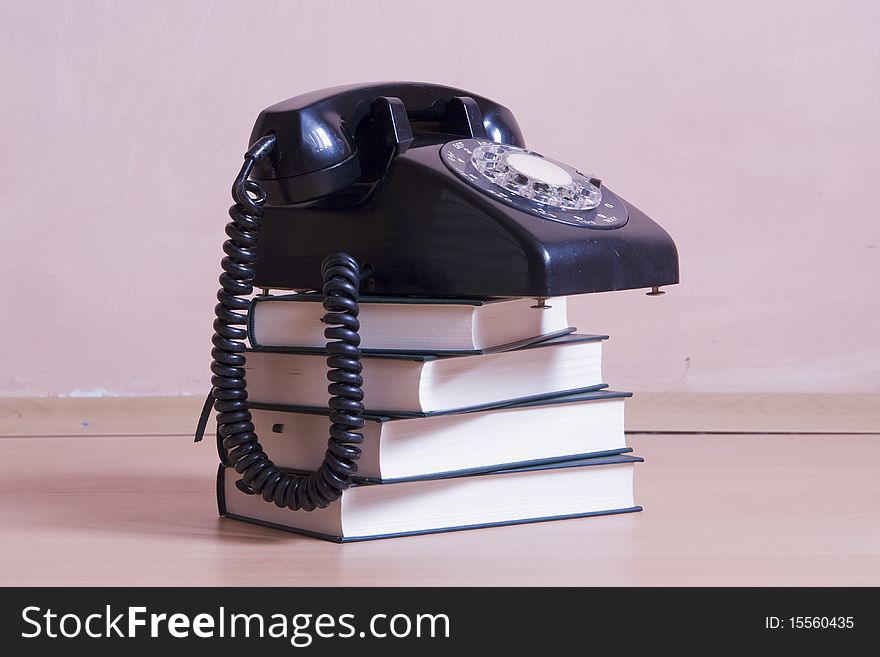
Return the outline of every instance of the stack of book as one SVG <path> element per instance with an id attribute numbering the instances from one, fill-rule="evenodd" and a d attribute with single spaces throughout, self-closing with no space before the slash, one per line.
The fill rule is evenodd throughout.
<path id="1" fill-rule="evenodd" d="M 603 336 L 578 334 L 568 323 L 565 298 L 557 298 L 538 308 L 532 299 L 454 301 L 364 297 L 360 312 L 365 414 L 364 440 L 355 483 L 333 505 L 310 512 L 283 509 L 236 488 L 236 471 L 222 463 L 218 476 L 218 506 L 223 516 L 342 542 L 394 536 L 638 511 L 633 499 L 633 465 L 642 459 L 628 455 L 624 432 L 624 402 L 630 393 L 607 390 L 600 373 Z M 262 446 L 276 464 L 294 471 L 313 471 L 320 465 L 328 440 L 327 386 L 321 299 L 319 295 L 258 296 L 251 306 L 246 373 L 254 423 Z"/>

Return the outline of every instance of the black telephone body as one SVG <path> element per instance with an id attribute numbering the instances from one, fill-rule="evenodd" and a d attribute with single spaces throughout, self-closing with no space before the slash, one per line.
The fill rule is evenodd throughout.
<path id="1" fill-rule="evenodd" d="M 321 262 L 327 254 L 342 250 L 373 270 L 366 289 L 370 294 L 430 297 L 543 297 L 660 286 L 678 283 L 678 258 L 674 241 L 658 224 L 597 181 L 568 166 L 527 150 L 520 128 L 509 109 L 485 98 L 459 89 L 423 83 L 388 83 L 339 87 L 302 95 L 274 105 L 259 114 L 250 142 L 270 134 L 276 137 L 275 149 L 255 167 L 252 176 L 266 191 L 254 285 L 262 288 L 321 289 Z M 489 168 L 506 158 L 516 160 L 502 182 Z M 563 190 L 552 183 L 567 183 Z"/>
<path id="2" fill-rule="evenodd" d="M 360 294 L 438 298 L 531 297 L 541 301 L 548 297 L 637 288 L 657 288 L 678 282 L 678 258 L 673 239 L 650 218 L 606 188 L 600 180 L 527 148 L 515 119 L 507 108 L 463 90 L 423 83 L 388 83 L 334 88 L 299 96 L 268 108 L 259 115 L 244 162 L 235 182 L 214 320 L 212 386 L 196 433 L 198 441 L 214 408 L 221 461 L 242 476 L 236 485 L 243 491 L 290 510 L 312 511 L 337 501 L 356 476 L 365 412 L 358 317 Z M 275 464 L 261 446 L 252 421 L 245 374 L 249 298 L 255 288 L 323 291 L 329 394 L 329 441 L 322 464 L 312 473 L 293 472 Z"/>

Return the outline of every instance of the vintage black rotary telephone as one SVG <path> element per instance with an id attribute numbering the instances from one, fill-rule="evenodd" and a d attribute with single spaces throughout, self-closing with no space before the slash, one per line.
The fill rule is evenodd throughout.
<path id="1" fill-rule="evenodd" d="M 385 83 L 332 88 L 292 98 L 264 110 L 257 119 L 243 166 L 232 187 L 231 223 L 227 224 L 213 340 L 212 388 L 198 432 L 203 432 L 212 403 L 218 414 L 218 432 L 227 461 L 241 476 L 238 487 L 285 508 L 311 510 L 331 504 L 350 485 L 360 453 L 363 401 L 357 314 L 360 289 L 372 294 L 425 297 L 547 297 L 636 288 L 651 288 L 678 283 L 678 255 L 673 240 L 657 223 L 603 186 L 598 179 L 528 149 L 511 111 L 487 99 L 458 89 L 422 83 Z M 254 287 L 323 290 L 329 373 L 330 438 L 323 463 L 314 474 L 293 473 L 275 465 L 259 444 L 249 412 L 244 367 L 248 298 Z"/>

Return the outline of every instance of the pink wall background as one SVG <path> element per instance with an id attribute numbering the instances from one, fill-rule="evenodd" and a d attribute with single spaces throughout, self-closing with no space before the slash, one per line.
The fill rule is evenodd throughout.
<path id="1" fill-rule="evenodd" d="M 6 287 L 0 395 L 199 394 L 207 389 L 212 310 L 229 190 L 255 116 L 264 106 L 308 90 L 342 83 L 388 79 L 430 80 L 474 90 L 512 108 L 531 147 L 595 173 L 662 223 L 676 238 L 681 254 L 682 284 L 656 299 L 637 291 L 581 297 L 574 303 L 576 324 L 584 331 L 611 333 L 605 377 L 616 386 L 638 390 L 880 392 L 880 222 L 876 210 L 880 175 L 880 4 L 869 2 L 728 1 L 676 2 L 288 2 L 21 2 L 0 6 L 0 212 L 3 236 L 2 274 Z"/>

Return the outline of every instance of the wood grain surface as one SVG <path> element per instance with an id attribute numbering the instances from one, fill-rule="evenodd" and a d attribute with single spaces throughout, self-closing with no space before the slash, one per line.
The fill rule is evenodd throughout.
<path id="1" fill-rule="evenodd" d="M 875 437 L 844 435 L 631 435 L 634 451 L 647 459 L 636 470 L 636 500 L 646 508 L 642 513 L 338 545 L 218 518 L 214 498 L 215 453 L 211 442 L 195 445 L 185 436 L 110 436 L 3 438 L 6 467 L 0 486 L 0 585 L 730 585 L 880 585 L 880 442 Z"/>

